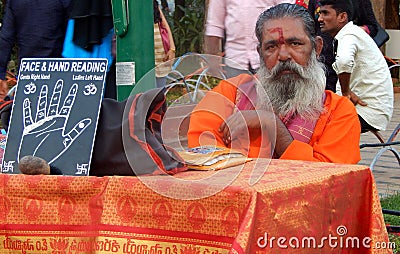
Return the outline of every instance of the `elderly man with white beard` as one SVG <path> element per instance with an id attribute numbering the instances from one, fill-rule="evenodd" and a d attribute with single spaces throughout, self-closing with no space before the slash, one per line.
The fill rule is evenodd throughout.
<path id="1" fill-rule="evenodd" d="M 323 45 L 322 39 L 315 34 L 313 19 L 305 8 L 294 4 L 280 4 L 265 11 L 259 16 L 255 30 L 259 42 L 258 51 L 262 63 L 255 79 L 252 75 L 243 74 L 227 80 L 223 80 L 201 100 L 191 114 L 188 135 L 188 146 L 210 145 L 228 147 L 241 150 L 249 157 L 257 158 L 261 157 L 342 163 L 357 163 L 360 159 L 359 141 L 360 135 L 360 125 L 354 105 L 346 98 L 325 90 L 325 77 L 323 64 L 317 60 Z"/>

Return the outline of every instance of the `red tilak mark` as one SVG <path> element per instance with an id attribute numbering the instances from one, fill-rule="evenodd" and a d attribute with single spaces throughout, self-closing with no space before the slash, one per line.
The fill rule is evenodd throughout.
<path id="1" fill-rule="evenodd" d="M 274 28 L 269 30 L 270 33 L 274 33 L 277 32 L 279 34 L 278 43 L 280 44 L 284 44 L 285 42 L 285 41 L 283 37 L 283 29 L 281 28 Z"/>

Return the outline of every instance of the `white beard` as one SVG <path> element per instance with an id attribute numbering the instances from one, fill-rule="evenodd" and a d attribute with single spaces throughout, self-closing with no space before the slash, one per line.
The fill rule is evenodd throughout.
<path id="1" fill-rule="evenodd" d="M 324 109 L 322 100 L 324 94 L 326 78 L 323 64 L 318 61 L 314 49 L 308 63 L 305 67 L 293 62 L 280 62 L 270 70 L 266 68 L 265 63 L 261 60 L 260 70 L 257 72 L 260 83 L 257 86 L 257 92 L 258 96 L 257 107 L 263 109 L 270 109 L 272 105 L 274 111 L 279 117 L 283 118 L 287 116 L 291 116 L 298 115 L 306 120 L 317 120 Z M 291 70 L 295 74 L 290 74 L 280 75 L 283 70 Z"/>

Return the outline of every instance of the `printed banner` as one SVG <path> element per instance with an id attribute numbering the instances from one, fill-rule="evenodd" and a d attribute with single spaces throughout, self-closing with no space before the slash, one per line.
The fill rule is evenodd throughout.
<path id="1" fill-rule="evenodd" d="M 88 175 L 100 107 L 106 75 L 107 65 L 107 59 L 22 59 L 20 67 L 17 86 L 3 161 L 2 173 L 20 174 L 18 164 L 23 157 L 29 155 L 39 157 L 43 159 L 53 166 L 61 170 L 64 175 Z"/>

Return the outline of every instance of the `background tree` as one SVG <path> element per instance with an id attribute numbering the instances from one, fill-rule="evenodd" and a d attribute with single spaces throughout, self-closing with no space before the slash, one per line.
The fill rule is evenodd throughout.
<path id="1" fill-rule="evenodd" d="M 385 28 L 388 29 L 400 29 L 399 22 L 399 0 L 386 0 L 385 20 Z"/>
<path id="2" fill-rule="evenodd" d="M 174 18 L 174 22 L 173 26 L 178 25 L 179 21 L 185 14 L 184 7 L 185 9 L 185 0 L 175 0 L 175 7 Z"/>
<path id="3" fill-rule="evenodd" d="M 203 38 L 204 28 L 205 6 L 205 0 L 175 0 L 175 10 L 172 22 L 170 19 L 170 24 L 172 31 L 176 47 L 177 55 L 178 56 L 188 52 L 194 52 L 201 53 L 202 51 Z"/>
<path id="4" fill-rule="evenodd" d="M 378 22 L 385 28 L 388 29 L 400 29 L 399 20 L 399 0 L 371 0 L 372 6 L 373 4 L 374 13 Z"/>

